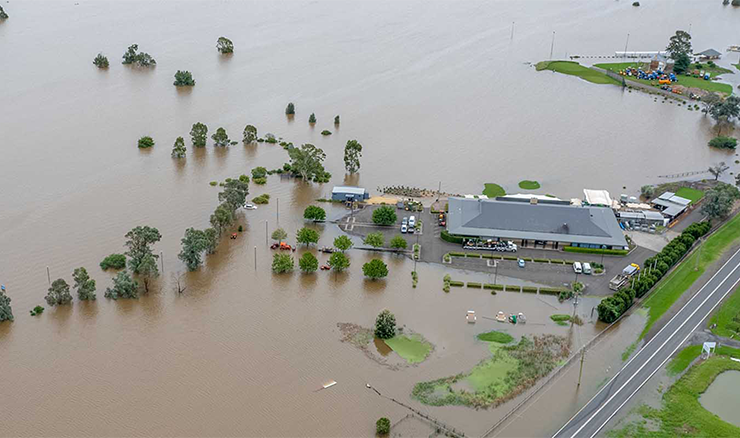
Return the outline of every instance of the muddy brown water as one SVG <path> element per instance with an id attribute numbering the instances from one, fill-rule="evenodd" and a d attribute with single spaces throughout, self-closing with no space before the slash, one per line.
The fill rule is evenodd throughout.
<path id="1" fill-rule="evenodd" d="M 631 32 L 630 49 L 660 49 L 674 29 L 691 25 L 697 49 L 730 45 L 739 10 L 698 2 L 663 3 L 633 8 L 624 2 L 437 2 L 253 2 L 13 2 L 3 5 L 12 18 L 0 24 L 0 282 L 7 286 L 17 320 L 0 325 L 0 407 L 3 436 L 87 436 L 351 436 L 372 434 L 374 421 L 383 414 L 397 420 L 408 412 L 365 389 L 365 382 L 474 435 L 484 432 L 505 410 L 477 411 L 460 407 L 429 408 L 408 399 L 413 383 L 467 371 L 489 354 L 474 334 L 502 327 L 515 336 L 552 331 L 567 335 L 568 329 L 547 322 L 548 315 L 573 310 L 553 298 L 462 289 L 441 292 L 442 266 L 419 264 L 419 287 L 412 289 L 409 260 L 385 255 L 391 274 L 385 281 L 365 281 L 359 267 L 373 255 L 354 250 L 350 273 L 274 276 L 268 271 L 270 253 L 265 244 L 265 220 L 272 232 L 278 222 L 292 234 L 302 225 L 302 208 L 342 182 L 342 144 L 358 138 L 365 147 L 360 174 L 346 181 L 370 188 L 397 183 L 464 193 L 480 191 L 483 182 L 497 182 L 513 192 L 520 179 L 537 179 L 546 193 L 578 197 L 583 186 L 634 193 L 658 175 L 700 169 L 731 156 L 705 148 L 712 126 L 706 118 L 673 105 L 654 104 L 650 97 L 548 73 L 536 73 L 528 64 L 548 57 L 552 30 L 556 31 L 555 55 L 621 51 L 626 33 Z M 171 144 L 197 121 L 224 127 L 236 141 L 247 122 L 296 143 L 312 142 L 325 150 L 333 184 L 306 185 L 272 176 L 264 187 L 252 186 L 251 196 L 270 192 L 271 204 L 239 216 L 246 230 L 236 241 L 225 239 L 202 270 L 184 275 L 185 294 L 176 296 L 169 276 L 185 271 L 176 256 L 185 227 L 206 227 L 219 190 L 207 182 L 246 173 L 258 164 L 273 169 L 288 159 L 281 147 L 264 144 L 192 151 L 182 163 L 170 159 Z M 106 254 L 122 251 L 123 235 L 135 225 L 157 226 L 164 236 L 154 249 L 164 254 L 164 272 L 154 292 L 136 301 L 108 301 L 101 296 L 113 277 L 96 266 Z M 396 371 L 380 366 L 340 338 L 337 321 L 371 326 L 378 310 L 392 308 L 400 324 L 422 334 L 437 347 L 426 363 Z M 551 392 L 505 433 L 529 436 L 551 432 L 604 377 L 600 357 L 577 395 Z M 70 278 L 73 268 L 86 265 L 98 283 L 98 301 L 53 309 L 31 318 L 27 311 L 44 301 L 47 265 L 53 278 Z M 531 324 L 504 327 L 481 317 L 475 326 L 463 320 L 468 308 L 481 315 L 525 311 Z M 120 55 L 134 42 L 158 60 L 157 68 L 142 71 L 120 65 Z M 190 91 L 171 86 L 176 69 L 190 69 L 198 84 Z M 214 42 L 223 34 L 235 41 L 234 56 L 219 57 Z M 109 70 L 97 70 L 90 62 L 100 50 L 110 58 Z M 152 135 L 157 144 L 150 152 L 134 147 L 141 135 Z M 319 225 L 324 245 L 340 232 L 332 225 Z M 288 101 L 296 102 L 297 116 L 290 122 L 282 115 Z M 629 342 L 618 337 L 606 356 L 616 356 Z M 579 331 L 585 338 L 601 328 L 589 323 Z M 305 122 L 312 111 L 320 121 L 313 130 Z M 328 390 L 314 392 L 330 379 L 339 383 Z M 469 273 L 466 279 L 486 281 L 487 275 Z M 341 217 L 345 211 L 330 206 L 330 217 Z M 343 122 L 337 130 L 331 121 L 337 113 Z"/>

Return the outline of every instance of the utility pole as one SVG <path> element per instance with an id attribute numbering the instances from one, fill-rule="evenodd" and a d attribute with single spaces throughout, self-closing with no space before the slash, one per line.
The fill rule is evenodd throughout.
<path id="1" fill-rule="evenodd" d="M 494 261 L 495 273 L 494 280 L 494 284 L 497 284 L 497 277 L 498 265 L 498 261 Z"/>
<path id="2" fill-rule="evenodd" d="M 161 250 L 160 255 L 161 269 L 163 275 L 165 271 L 164 272 L 163 259 L 163 253 Z"/>
<path id="3" fill-rule="evenodd" d="M 254 246 L 254 259 L 255 271 L 257 268 L 257 248 L 258 247 Z"/>
<path id="4" fill-rule="evenodd" d="M 265 233 L 266 231 L 265 237 L 265 241 L 267 247 L 269 245 L 268 240 L 268 233 L 269 235 L 268 228 L 268 222 L 266 219 L 265 224 Z"/>
<path id="5" fill-rule="evenodd" d="M 277 198 L 277 225 L 279 228 L 279 198 Z"/>
<path id="6" fill-rule="evenodd" d="M 694 270 L 697 271 L 698 271 L 698 267 L 700 256 L 701 258 L 702 240 L 700 236 L 699 240 L 699 244 L 697 252 L 697 256 L 695 260 L 695 265 Z"/>
<path id="7" fill-rule="evenodd" d="M 552 40 L 551 45 L 550 58 L 548 59 L 552 60 L 554 46 L 555 32 L 554 30 L 552 33 Z"/>
<path id="8" fill-rule="evenodd" d="M 585 348 L 582 348 L 581 353 L 580 367 L 579 376 L 578 380 L 577 387 L 579 387 L 581 383 L 582 372 L 583 368 L 585 353 Z"/>
<path id="9" fill-rule="evenodd" d="M 513 40 L 514 32 L 514 26 L 515 22 L 512 21 L 511 34 L 511 35 L 510 39 Z"/>
<path id="10" fill-rule="evenodd" d="M 630 35 L 628 32 L 625 45 L 624 54 L 625 59 L 627 56 L 627 49 Z"/>
<path id="11" fill-rule="evenodd" d="M 51 285 L 50 276 L 50 271 L 48 266 L 46 267 L 47 273 L 47 277 L 49 285 Z"/>

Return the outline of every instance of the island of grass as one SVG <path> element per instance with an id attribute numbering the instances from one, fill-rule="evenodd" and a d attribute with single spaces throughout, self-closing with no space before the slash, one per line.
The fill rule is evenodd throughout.
<path id="1" fill-rule="evenodd" d="M 518 183 L 518 185 L 521 189 L 528 190 L 536 190 L 540 188 L 541 187 L 539 183 L 539 182 L 531 180 L 523 180 Z"/>
<path id="2" fill-rule="evenodd" d="M 691 436 L 714 437 L 723 437 L 740 436 L 740 428 L 723 421 L 716 415 L 705 409 L 699 401 L 699 397 L 710 385 L 720 373 L 727 371 L 740 371 L 740 363 L 732 361 L 729 356 L 740 356 L 740 350 L 724 347 L 721 352 L 717 351 L 713 357 L 693 367 L 672 386 L 662 397 L 662 406 L 658 409 L 644 405 L 638 408 L 638 412 L 643 418 L 635 422 L 631 422 L 622 428 L 609 431 L 608 436 L 613 438 L 632 437 L 687 437 Z M 693 347 L 693 351 L 700 351 Z"/>
<path id="3" fill-rule="evenodd" d="M 513 341 L 515 339 L 507 333 L 502 332 L 493 330 L 489 332 L 483 333 L 478 334 L 477 337 L 479 340 L 487 342 L 493 342 L 501 344 L 507 344 Z"/>
<path id="4" fill-rule="evenodd" d="M 682 197 L 690 200 L 692 204 L 696 203 L 703 198 L 704 192 L 700 190 L 687 187 L 682 187 L 675 192 L 676 196 Z"/>
<path id="5" fill-rule="evenodd" d="M 431 381 L 417 383 L 412 390 L 412 397 L 425 404 L 434 406 L 457 405 L 479 408 L 494 407 L 520 394 L 554 369 L 559 361 L 567 357 L 569 353 L 569 343 L 566 337 L 549 335 L 534 336 L 534 341 L 524 336 L 516 345 L 508 345 L 496 342 L 488 342 L 491 357 L 483 361 L 467 372 Z M 479 335 L 479 339 L 489 338 L 505 340 L 504 333 L 489 332 Z"/>
<path id="6" fill-rule="evenodd" d="M 536 64 L 536 71 L 549 70 L 564 74 L 576 76 L 593 83 L 598 84 L 608 84 L 621 85 L 621 82 L 614 79 L 599 71 L 594 70 L 587 67 L 583 66 L 576 62 L 570 61 L 543 61 Z"/>
<path id="7" fill-rule="evenodd" d="M 413 364 L 422 362 L 428 357 L 432 350 L 432 345 L 419 334 L 403 335 L 399 334 L 390 339 L 386 339 L 385 342 L 390 348 L 410 364 Z"/>
<path id="8" fill-rule="evenodd" d="M 720 92 L 728 95 L 732 94 L 732 86 L 728 84 L 724 84 L 709 80 L 697 77 L 682 75 L 677 75 L 679 85 L 691 88 L 697 88 L 712 92 Z M 647 70 L 649 65 L 645 63 L 630 62 L 622 63 L 605 63 L 595 64 L 594 67 L 619 73 L 627 68 L 633 68 Z M 700 70 L 709 71 L 710 77 L 714 78 L 723 73 L 729 72 L 729 70 L 718 67 L 712 70 L 708 70 L 706 66 Z M 642 80 L 632 76 L 623 76 L 627 80 L 642 83 L 648 85 L 658 86 L 658 81 Z"/>
<path id="9" fill-rule="evenodd" d="M 571 315 L 565 314 L 552 314 L 554 315 L 550 315 L 550 319 L 559 325 L 566 326 L 568 325 L 568 323 L 571 319 Z"/>
<path id="10" fill-rule="evenodd" d="M 484 183 L 484 189 L 482 194 L 488 196 L 489 198 L 493 198 L 506 195 L 505 191 L 500 185 L 493 183 Z"/>

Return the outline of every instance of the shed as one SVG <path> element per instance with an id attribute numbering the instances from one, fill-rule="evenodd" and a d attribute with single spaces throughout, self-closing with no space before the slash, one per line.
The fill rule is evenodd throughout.
<path id="1" fill-rule="evenodd" d="M 348 201 L 361 201 L 369 198 L 369 194 L 365 188 L 356 187 L 348 186 L 335 186 L 332 191 L 332 201 L 339 201 L 343 202 Z"/>
<path id="2" fill-rule="evenodd" d="M 704 60 L 713 60 L 720 59 L 721 55 L 721 53 L 714 49 L 711 49 L 711 48 L 704 51 L 695 54 L 699 59 Z"/>
<path id="3" fill-rule="evenodd" d="M 613 203 L 612 199 L 608 191 L 604 190 L 583 189 L 584 199 L 588 205 L 596 206 L 600 206 L 611 207 Z"/>

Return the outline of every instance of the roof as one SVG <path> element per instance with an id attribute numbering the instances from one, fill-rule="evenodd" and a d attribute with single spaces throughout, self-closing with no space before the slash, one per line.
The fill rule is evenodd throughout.
<path id="1" fill-rule="evenodd" d="M 364 195 L 366 191 L 366 189 L 365 188 L 346 186 L 335 186 L 332 191 L 332 193 L 347 193 L 351 194 Z"/>
<path id="2" fill-rule="evenodd" d="M 535 199 L 546 201 L 550 200 L 551 201 L 563 201 L 556 197 L 548 195 L 526 194 L 519 193 L 517 194 L 507 194 L 503 196 L 497 197 L 503 200 L 514 199 L 524 199 L 528 200 Z"/>
<path id="3" fill-rule="evenodd" d="M 691 200 L 675 195 L 673 192 L 665 192 L 657 198 L 651 201 L 652 204 L 664 207 L 663 214 L 672 217 L 676 216 L 682 212 L 691 202 Z"/>
<path id="4" fill-rule="evenodd" d="M 584 198 L 588 204 L 597 205 L 612 206 L 612 200 L 608 191 L 602 190 L 583 189 Z"/>
<path id="5" fill-rule="evenodd" d="M 715 50 L 710 48 L 702 52 L 697 53 L 696 55 L 704 56 L 713 57 L 721 56 L 721 53 Z"/>
<path id="6" fill-rule="evenodd" d="M 611 209 L 596 207 L 581 207 L 569 205 L 542 203 L 534 204 L 503 200 L 481 200 L 452 197 L 449 201 L 448 230 L 451 234 L 486 237 L 493 237 L 513 239 L 524 239 L 618 246 L 627 246 L 624 236 Z"/>
<path id="7" fill-rule="evenodd" d="M 662 213 L 667 216 L 671 217 L 675 217 L 685 210 L 685 208 L 681 206 L 677 205 L 672 205 L 674 206 L 670 206 L 664 210 L 663 211 Z"/>
<path id="8" fill-rule="evenodd" d="M 628 211 L 620 212 L 619 215 L 621 218 L 632 219 L 637 219 L 660 220 L 665 219 L 661 213 L 656 211 L 647 210 L 645 211 Z"/>

